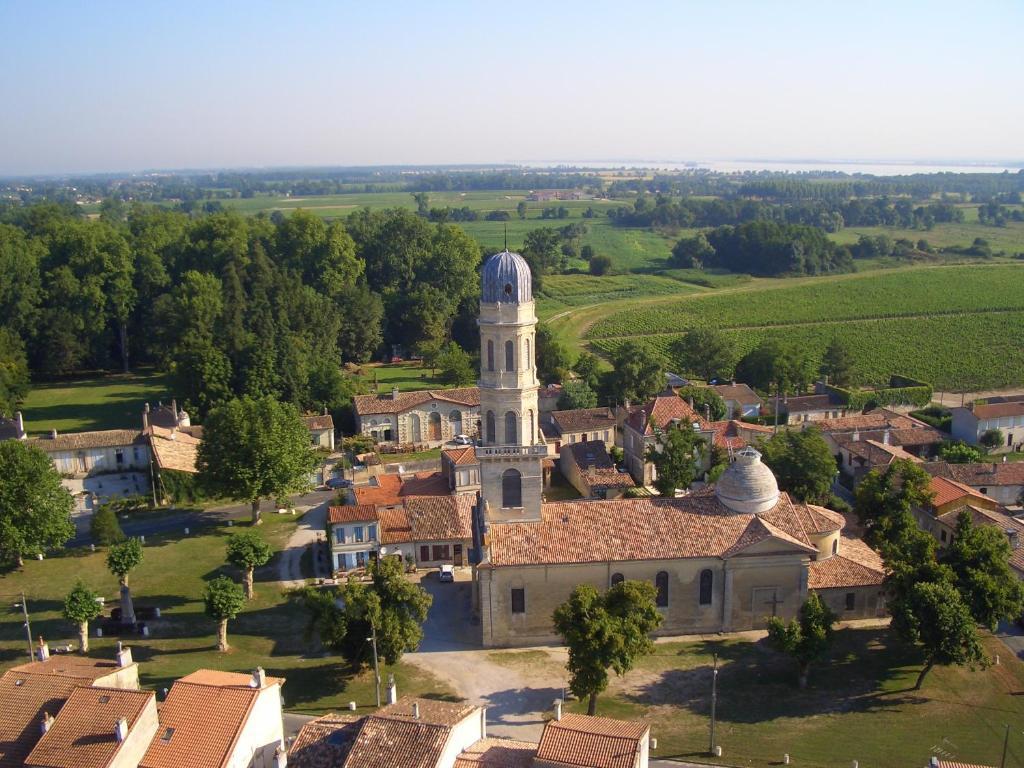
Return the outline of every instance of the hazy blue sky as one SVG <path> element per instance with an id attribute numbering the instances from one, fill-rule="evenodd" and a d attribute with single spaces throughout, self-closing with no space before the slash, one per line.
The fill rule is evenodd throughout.
<path id="1" fill-rule="evenodd" d="M 1024 2 L 784 1 L 620 2 L 358 2 L 134 2 L 0 0 L 0 173 L 328 164 L 496 162 L 613 159 L 680 160 L 726 158 L 1023 159 L 1024 143 Z"/>

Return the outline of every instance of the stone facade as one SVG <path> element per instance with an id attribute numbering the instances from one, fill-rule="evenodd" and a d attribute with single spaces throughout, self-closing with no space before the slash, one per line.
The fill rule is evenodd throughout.
<path id="1" fill-rule="evenodd" d="M 479 403 L 479 391 L 475 388 L 469 388 L 401 393 L 395 390 L 389 395 L 363 395 L 355 398 L 357 428 L 360 433 L 372 437 L 377 444 L 392 445 L 423 445 L 434 447 L 447 443 L 461 433 L 475 438 L 479 433 L 480 410 Z"/>

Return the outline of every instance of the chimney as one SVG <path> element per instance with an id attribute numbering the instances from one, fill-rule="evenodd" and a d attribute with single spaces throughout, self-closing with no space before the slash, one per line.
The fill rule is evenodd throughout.
<path id="1" fill-rule="evenodd" d="M 56 439 L 58 434 L 56 429 L 51 429 L 50 432 L 50 439 Z"/>
<path id="2" fill-rule="evenodd" d="M 860 435 L 859 431 L 854 431 L 852 436 L 852 440 L 855 442 L 859 442 L 860 440 Z"/>
<path id="3" fill-rule="evenodd" d="M 149 422 L 150 406 L 148 402 L 146 402 L 143 409 L 142 418 L 143 431 L 147 431 L 149 428 Z"/>
<path id="4" fill-rule="evenodd" d="M 114 730 L 116 739 L 119 744 L 125 741 L 128 735 L 129 731 L 128 721 L 124 718 L 119 718 L 115 724 Z"/>
<path id="5" fill-rule="evenodd" d="M 389 677 L 386 695 L 386 700 L 389 705 L 397 703 L 397 688 L 393 673 Z"/>
<path id="6" fill-rule="evenodd" d="M 38 640 L 37 657 L 38 661 L 47 661 L 50 657 L 50 653 L 48 645 L 41 635 Z"/>
<path id="7" fill-rule="evenodd" d="M 257 667 L 252 674 L 252 679 L 250 682 L 250 687 L 258 689 L 263 689 L 266 685 L 266 677 L 265 670 L 261 667 Z"/>
<path id="8" fill-rule="evenodd" d="M 886 429 L 883 434 L 883 439 L 882 441 L 884 445 L 890 445 L 890 430 Z"/>
<path id="9" fill-rule="evenodd" d="M 176 424 L 178 420 L 178 411 L 176 403 L 176 398 L 172 398 L 171 405 L 171 411 L 174 420 Z"/>
<path id="10" fill-rule="evenodd" d="M 687 402 L 691 410 L 695 409 L 694 408 L 694 400 L 692 396 L 687 399 Z"/>
<path id="11" fill-rule="evenodd" d="M 287 764 L 287 751 L 283 745 L 278 745 L 275 751 L 273 764 L 274 768 L 286 768 Z"/>
<path id="12" fill-rule="evenodd" d="M 417 720 L 420 718 L 420 714 L 419 703 L 414 701 L 412 705 L 412 717 Z"/>
<path id="13" fill-rule="evenodd" d="M 21 411 L 16 411 L 14 414 L 14 419 L 17 439 L 24 439 L 25 436 L 23 416 Z"/>
<path id="14" fill-rule="evenodd" d="M 554 719 L 559 722 L 562 718 L 562 708 L 563 702 L 561 698 L 555 700 L 554 705 L 554 712 L 555 714 Z"/>
<path id="15" fill-rule="evenodd" d="M 480 731 L 480 738 L 483 739 L 487 738 L 486 710 L 486 707 L 480 707 L 480 718 L 481 722 Z"/>
<path id="16" fill-rule="evenodd" d="M 397 385 L 392 387 L 392 391 L 391 396 L 392 400 L 397 400 L 397 399 L 399 393 L 399 389 Z"/>
<path id="17" fill-rule="evenodd" d="M 130 666 L 133 662 L 133 658 L 131 649 L 125 646 L 119 640 L 116 655 L 116 659 L 119 668 L 124 668 Z"/>
<path id="18" fill-rule="evenodd" d="M 43 734 L 47 733 L 54 721 L 53 715 L 52 717 L 48 712 L 44 712 L 40 727 Z"/>
<path id="19" fill-rule="evenodd" d="M 938 768 L 939 764 L 939 760 L 936 756 L 932 756 L 929 761 L 929 768 Z"/>
<path id="20" fill-rule="evenodd" d="M 710 406 L 709 404 L 705 404 L 705 420 L 710 422 L 711 420 L 711 415 Z"/>

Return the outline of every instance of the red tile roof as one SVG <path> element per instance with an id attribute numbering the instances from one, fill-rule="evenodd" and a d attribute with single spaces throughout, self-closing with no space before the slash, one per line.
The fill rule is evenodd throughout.
<path id="1" fill-rule="evenodd" d="M 56 438 L 46 437 L 30 438 L 28 442 L 49 453 L 54 452 L 97 448 L 129 446 L 135 444 L 141 444 L 146 442 L 146 437 L 142 431 L 130 429 L 117 429 L 74 433 L 58 434 Z"/>
<path id="2" fill-rule="evenodd" d="M 448 479 L 440 472 L 420 472 L 411 477 L 404 478 L 400 492 L 401 497 L 416 496 L 445 496 L 451 493 Z"/>
<path id="3" fill-rule="evenodd" d="M 261 690 L 249 686 L 250 675 L 208 670 L 198 670 L 174 683 L 160 709 L 160 727 L 141 763 L 139 768 L 222 768 L 226 763 Z M 283 679 L 267 677 L 267 685 L 283 683 Z"/>
<path id="4" fill-rule="evenodd" d="M 385 545 L 412 542 L 412 531 L 408 516 L 404 507 L 380 509 L 378 513 L 380 524 L 380 544 Z"/>
<path id="5" fill-rule="evenodd" d="M 439 496 L 409 497 L 405 499 L 404 505 L 409 521 L 412 539 L 416 541 L 463 540 L 472 538 L 472 508 L 475 500 L 473 496 L 464 494 L 455 496 Z"/>
<path id="6" fill-rule="evenodd" d="M 775 430 L 771 427 L 754 424 L 750 424 L 736 420 L 726 420 L 728 421 L 707 422 L 706 427 L 714 432 L 714 444 L 721 448 L 731 448 L 735 450 L 741 449 L 760 438 L 770 436 Z"/>
<path id="7" fill-rule="evenodd" d="M 1012 486 L 1024 485 L 1024 462 L 1005 462 L 962 464 L 957 464 L 942 462 L 930 462 L 923 466 L 930 474 L 948 478 L 967 485 L 989 487 Z"/>
<path id="8" fill-rule="evenodd" d="M 479 463 L 476 454 L 476 450 L 474 446 L 461 446 L 461 447 L 445 449 L 441 453 L 454 465 L 465 465 Z"/>
<path id="9" fill-rule="evenodd" d="M 633 768 L 640 750 L 641 741 L 650 730 L 646 724 L 605 718 L 571 714 L 564 714 L 560 720 L 551 720 L 546 723 L 537 749 L 537 762 L 544 761 L 559 766 L 570 766 L 582 768 Z"/>
<path id="10" fill-rule="evenodd" d="M 401 503 L 402 478 L 398 475 L 392 474 L 380 474 L 375 477 L 376 484 L 355 487 L 354 494 L 358 505 L 371 504 L 378 506 L 393 506 Z"/>
<path id="11" fill-rule="evenodd" d="M 486 738 L 477 741 L 465 750 L 456 758 L 453 768 L 532 768 L 537 750 L 537 745 L 532 743 L 505 739 Z"/>
<path id="12" fill-rule="evenodd" d="M 400 413 L 434 400 L 452 403 L 469 407 L 476 407 L 480 405 L 480 395 L 478 386 L 444 390 L 425 390 L 413 392 L 399 392 L 396 398 L 390 394 L 358 395 L 353 398 L 356 413 L 361 416 L 370 415 Z"/>
<path id="13" fill-rule="evenodd" d="M 55 716 L 65 701 L 82 681 L 58 675 L 24 673 L 12 669 L 0 676 L 0 701 L 2 708 L 0 719 L 0 768 L 13 768 L 23 765 L 25 759 L 42 736 L 41 727 L 44 712 Z"/>
<path id="14" fill-rule="evenodd" d="M 361 504 L 355 505 L 333 506 L 329 507 L 328 516 L 328 523 L 333 524 L 340 524 L 357 522 L 376 521 L 379 517 L 376 506 L 372 504 Z"/>
<path id="15" fill-rule="evenodd" d="M 152 707 L 152 718 L 156 721 L 155 692 L 89 686 L 77 688 L 73 690 L 49 729 L 40 739 L 26 760 L 24 765 L 45 768 L 106 768 L 116 756 L 121 746 L 115 734 L 115 724 L 122 718 L 126 720 L 131 732 L 147 707 Z"/>
<path id="16" fill-rule="evenodd" d="M 343 764 L 344 768 L 435 768 L 455 725 L 474 713 L 476 708 L 469 705 L 406 697 L 385 707 L 365 719 Z M 413 702 L 419 706 L 419 718 L 413 716 Z"/>
<path id="17" fill-rule="evenodd" d="M 821 420 L 812 424 L 825 432 L 882 429 L 888 428 L 895 429 L 910 429 L 919 428 L 932 429 L 929 425 L 912 418 L 884 408 L 877 408 L 865 413 L 857 413 L 838 418 Z"/>
<path id="18" fill-rule="evenodd" d="M 10 671 L 26 674 L 53 676 L 75 679 L 77 684 L 88 684 L 98 679 L 114 673 L 120 668 L 117 662 L 112 660 L 87 657 L 75 654 L 55 654 L 45 661 L 35 661 L 22 664 L 12 667 Z"/>
<path id="19" fill-rule="evenodd" d="M 747 384 L 739 383 L 740 384 L 720 385 L 713 385 L 709 387 L 725 400 L 732 400 L 743 405 L 763 404 L 762 400 Z"/>
<path id="20" fill-rule="evenodd" d="M 334 425 L 333 418 L 330 414 L 322 415 L 307 415 L 302 417 L 303 422 L 307 429 L 311 431 L 315 431 L 334 430 Z"/>
<path id="21" fill-rule="evenodd" d="M 977 419 L 986 419 L 1024 415 L 1024 402 L 1018 401 L 1016 402 L 1005 402 L 981 404 L 974 404 L 971 409 Z"/>
<path id="22" fill-rule="evenodd" d="M 996 502 L 985 495 L 962 483 L 947 478 L 932 476 L 930 486 L 934 496 L 932 502 L 933 507 L 937 508 L 960 499 L 967 501 L 974 500 L 995 504 Z"/>
<path id="23" fill-rule="evenodd" d="M 615 414 L 610 407 L 554 411 L 550 415 L 552 420 L 558 429 L 560 434 L 609 430 L 614 430 L 616 423 Z"/>
<path id="24" fill-rule="evenodd" d="M 342 765 L 350 750 L 362 726 L 363 716 L 330 713 L 305 723 L 300 730 L 288 751 L 288 767 L 293 768 L 335 768 Z"/>
<path id="25" fill-rule="evenodd" d="M 489 564 L 494 567 L 546 564 L 688 558 L 725 557 L 757 542 L 773 537 L 786 541 L 790 547 L 809 553 L 814 551 L 803 522 L 808 513 L 798 513 L 787 494 L 782 493 L 776 507 L 757 516 L 759 523 L 752 526 L 755 515 L 736 513 L 723 506 L 709 489 L 676 499 L 650 498 L 559 502 L 543 504 L 541 521 L 491 523 L 488 534 Z"/>
<path id="26" fill-rule="evenodd" d="M 674 394 L 661 394 L 646 403 L 641 409 L 633 410 L 626 423 L 634 430 L 648 436 L 653 433 L 653 428 L 664 429 L 672 422 L 677 420 L 688 424 L 699 423 L 703 428 L 706 424 L 705 420 L 681 398 Z"/>
<path id="27" fill-rule="evenodd" d="M 884 567 L 880 556 L 860 539 L 842 535 L 838 553 L 827 558 L 813 561 L 809 565 L 808 584 L 809 589 L 823 589 L 880 585 L 884 582 Z"/>

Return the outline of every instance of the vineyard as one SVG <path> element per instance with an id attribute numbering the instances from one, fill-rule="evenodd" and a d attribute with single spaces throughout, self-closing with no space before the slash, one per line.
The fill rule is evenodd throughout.
<path id="1" fill-rule="evenodd" d="M 720 328 L 734 342 L 737 353 L 743 355 L 768 336 L 801 347 L 818 357 L 833 338 L 841 339 L 850 349 L 860 384 L 882 383 L 895 371 L 931 382 L 936 388 L 953 390 L 994 388 L 1021 384 L 1024 373 L 1024 265 L 978 266 L 874 274 L 820 283 L 811 280 L 796 286 L 700 295 L 609 315 L 595 323 L 586 334 L 593 349 L 607 356 L 627 340 L 637 341 L 667 357 L 668 346 L 690 326 L 705 325 Z"/>

